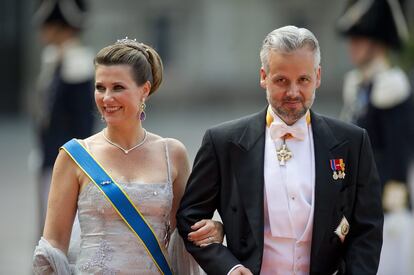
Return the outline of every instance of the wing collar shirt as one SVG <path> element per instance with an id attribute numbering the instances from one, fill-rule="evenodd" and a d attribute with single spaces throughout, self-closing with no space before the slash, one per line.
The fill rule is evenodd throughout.
<path id="1" fill-rule="evenodd" d="M 268 125 L 266 132 L 264 170 L 265 187 L 264 202 L 265 217 L 264 226 L 264 247 L 261 274 L 309 274 L 312 231 L 313 227 L 315 168 L 313 138 L 309 111 L 292 126 L 286 125 L 272 110 L 269 105 L 267 119 Z M 283 166 L 278 162 L 277 151 L 283 144 L 283 137 L 285 130 L 293 136 L 285 139 L 287 147 L 292 153 L 292 157 Z"/>

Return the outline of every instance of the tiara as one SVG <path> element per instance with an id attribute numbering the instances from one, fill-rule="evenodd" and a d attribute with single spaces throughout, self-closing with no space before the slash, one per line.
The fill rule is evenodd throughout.
<path id="1" fill-rule="evenodd" d="M 122 39 L 118 39 L 117 38 L 116 43 L 121 44 L 125 44 L 136 43 L 141 45 L 141 46 L 145 44 L 141 43 L 138 43 L 136 38 L 132 39 L 129 39 L 128 36 L 124 36 L 126 37 Z"/>
<path id="2" fill-rule="evenodd" d="M 143 43 L 137 42 L 136 38 L 132 39 L 129 39 L 127 36 L 123 39 L 117 39 L 117 44 L 121 44 L 130 45 L 131 43 L 133 44 L 135 43 L 139 45 L 143 50 L 143 51 L 148 52 L 149 50 L 145 44 Z"/>
<path id="3" fill-rule="evenodd" d="M 117 43 L 124 44 L 128 44 L 132 42 L 138 43 L 137 42 L 136 38 L 134 39 L 129 39 L 127 36 L 123 39 L 117 39 Z M 141 42 L 140 44 L 142 44 Z"/>

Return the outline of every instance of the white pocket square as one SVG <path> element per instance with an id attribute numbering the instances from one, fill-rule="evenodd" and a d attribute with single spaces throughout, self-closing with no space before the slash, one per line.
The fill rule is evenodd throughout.
<path id="1" fill-rule="evenodd" d="M 340 239 L 342 243 L 344 242 L 345 238 L 349 231 L 350 227 L 350 226 L 345 216 L 344 215 L 340 223 L 334 232 Z"/>

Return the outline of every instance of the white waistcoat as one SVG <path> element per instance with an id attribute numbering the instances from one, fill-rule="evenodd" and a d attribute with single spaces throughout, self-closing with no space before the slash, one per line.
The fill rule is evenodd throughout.
<path id="1" fill-rule="evenodd" d="M 301 124 L 306 134 L 304 140 L 292 138 L 286 140 L 287 146 L 294 156 L 286 162 L 285 166 L 280 166 L 276 152 L 284 141 L 280 139 L 273 141 L 270 137 L 269 130 L 266 128 L 266 134 L 264 168 L 265 189 L 264 200 L 264 247 L 261 274 L 309 274 L 314 205 L 315 166 L 313 141 L 311 125 L 306 124 L 306 115 L 296 122 Z M 273 115 L 275 121 L 281 119 Z"/>

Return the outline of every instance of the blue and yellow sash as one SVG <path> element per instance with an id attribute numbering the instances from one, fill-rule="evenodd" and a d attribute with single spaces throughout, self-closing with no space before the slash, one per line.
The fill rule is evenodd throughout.
<path id="1" fill-rule="evenodd" d="M 161 273 L 168 275 L 173 274 L 165 257 L 155 234 L 140 212 L 138 210 L 131 201 L 126 193 L 122 189 L 106 172 L 103 168 L 89 153 L 76 139 L 73 139 L 62 146 L 62 147 L 106 197 L 120 216 L 137 237 L 141 241 Z"/>

